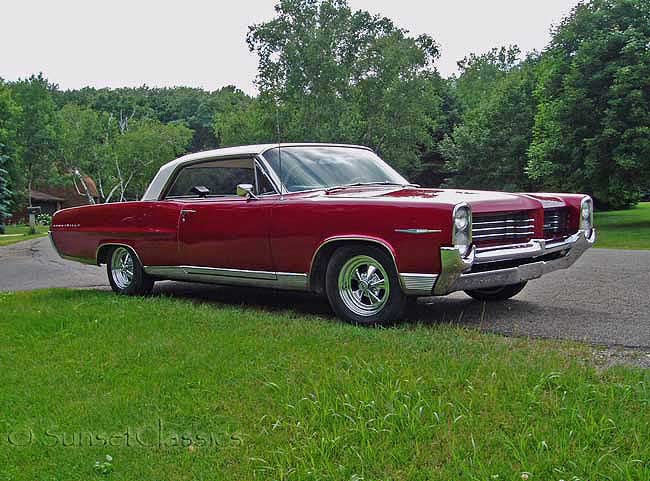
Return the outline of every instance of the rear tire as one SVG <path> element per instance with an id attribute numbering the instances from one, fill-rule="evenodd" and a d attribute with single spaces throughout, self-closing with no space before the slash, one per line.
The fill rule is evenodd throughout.
<path id="1" fill-rule="evenodd" d="M 152 290 L 154 284 L 154 280 L 144 272 L 143 267 L 134 251 L 130 248 L 125 246 L 117 246 L 111 250 L 108 257 L 107 266 L 107 271 L 109 282 L 113 291 L 122 295 L 132 295 L 139 296 L 149 294 Z"/>
<path id="2" fill-rule="evenodd" d="M 469 296 L 477 300 L 490 302 L 495 301 L 501 301 L 509 299 L 523 290 L 528 282 L 524 281 L 522 283 L 483 289 L 469 290 L 465 291 Z"/>
<path id="3" fill-rule="evenodd" d="M 399 319 L 402 313 L 407 299 L 401 289 L 398 275 L 391 257 L 380 248 L 372 246 L 351 246 L 338 248 L 333 254 L 328 264 L 325 282 L 327 296 L 331 306 L 337 316 L 347 322 L 367 326 L 390 324 Z"/>

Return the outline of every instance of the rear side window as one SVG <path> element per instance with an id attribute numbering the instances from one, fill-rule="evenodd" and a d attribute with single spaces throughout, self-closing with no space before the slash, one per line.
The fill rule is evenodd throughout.
<path id="1" fill-rule="evenodd" d="M 202 186 L 210 190 L 207 196 L 235 196 L 237 184 L 255 184 L 254 160 L 250 159 L 232 159 L 207 162 L 191 165 L 183 168 L 177 175 L 166 196 L 167 198 L 184 197 L 197 197 L 197 193 L 192 189 Z"/>

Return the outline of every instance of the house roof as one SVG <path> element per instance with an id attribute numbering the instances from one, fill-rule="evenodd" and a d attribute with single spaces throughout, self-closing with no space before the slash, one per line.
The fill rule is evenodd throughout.
<path id="1" fill-rule="evenodd" d="M 39 191 L 31 190 L 31 192 L 30 196 L 32 200 L 42 201 L 57 202 L 63 202 L 65 199 L 45 193 Z"/>

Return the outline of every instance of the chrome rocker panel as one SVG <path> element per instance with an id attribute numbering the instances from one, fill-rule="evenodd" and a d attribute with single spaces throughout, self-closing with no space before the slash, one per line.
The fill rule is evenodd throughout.
<path id="1" fill-rule="evenodd" d="M 561 269 L 565 269 L 573 265 L 582 254 L 596 242 L 596 232 L 593 228 L 588 238 L 586 232 L 580 231 L 564 240 L 556 242 L 549 242 L 542 240 L 533 240 L 526 244 L 510 247 L 489 249 L 473 249 L 468 256 L 462 257 L 456 248 L 441 247 L 441 272 L 435 284 L 433 291 L 433 295 L 443 295 L 458 291 L 480 289 L 514 284 L 538 278 L 547 273 Z M 474 265 L 522 259 L 531 259 L 560 252 L 561 257 L 550 260 L 539 260 L 513 267 L 482 271 L 473 273 L 469 272 Z"/>
<path id="2" fill-rule="evenodd" d="M 304 274 L 247 270 L 193 266 L 145 266 L 144 270 L 147 274 L 165 279 L 184 281 L 201 282 L 228 285 L 275 288 L 285 290 L 307 291 L 308 285 L 308 276 Z"/>

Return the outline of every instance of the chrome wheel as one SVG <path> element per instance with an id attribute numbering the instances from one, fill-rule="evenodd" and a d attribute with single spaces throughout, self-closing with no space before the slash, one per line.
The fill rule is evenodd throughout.
<path id="1" fill-rule="evenodd" d="M 380 262 L 369 256 L 359 255 L 349 259 L 342 267 L 338 276 L 338 287 L 340 298 L 348 309 L 359 316 L 372 316 L 381 311 L 388 301 L 390 290 L 390 280 L 386 271 Z"/>
<path id="2" fill-rule="evenodd" d="M 111 260 L 111 276 L 116 286 L 120 289 L 127 289 L 132 285 L 134 277 L 134 260 L 133 255 L 129 249 L 122 247 L 118 247 L 113 252 Z"/>

